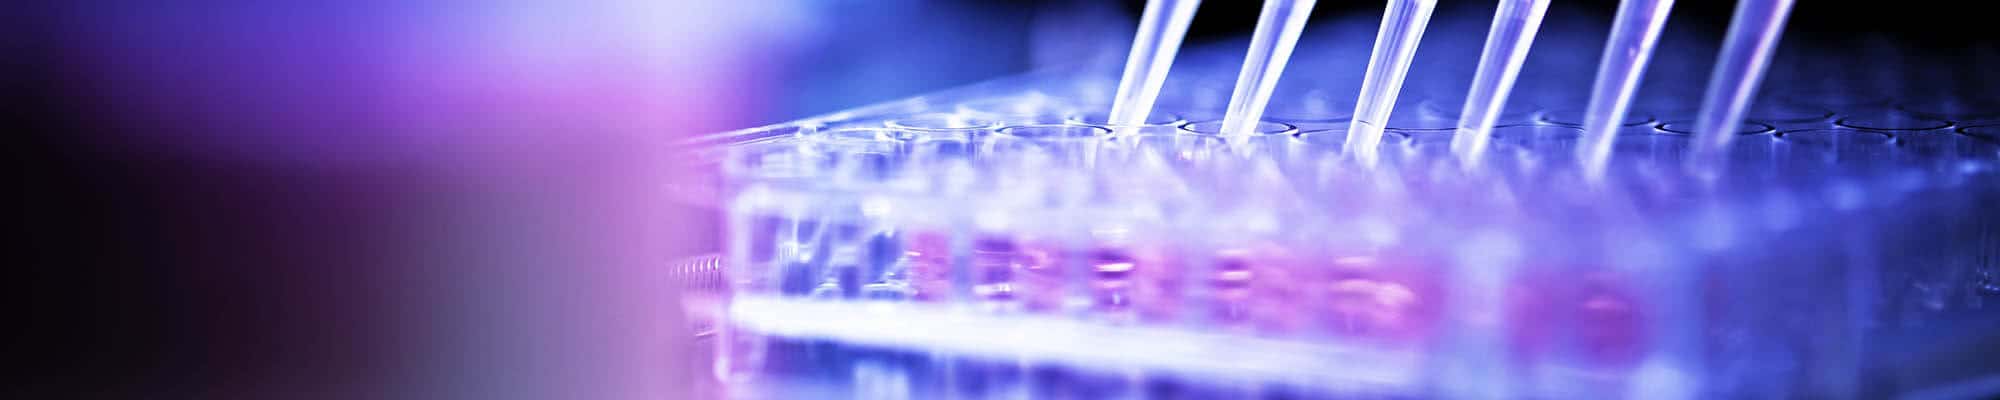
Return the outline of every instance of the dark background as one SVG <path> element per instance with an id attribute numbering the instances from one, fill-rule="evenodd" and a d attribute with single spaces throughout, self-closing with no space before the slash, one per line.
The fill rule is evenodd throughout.
<path id="1" fill-rule="evenodd" d="M 659 140 L 784 121 L 1012 74 L 1033 66 L 1037 30 L 1092 25 L 1061 14 L 1079 8 L 1136 16 L 1142 2 L 1097 3 L 1076 1 L 830 2 L 730 14 L 785 13 L 707 41 L 738 49 L 734 60 L 706 66 L 727 79 L 645 80 L 651 74 L 608 66 L 556 71 L 553 75 L 597 74 L 588 91 L 543 91 L 503 73 L 474 78 L 509 90 L 384 95 L 367 89 L 415 84 L 375 60 L 395 58 L 404 66 L 457 65 L 476 71 L 482 62 L 451 63 L 453 51 L 482 48 L 491 30 L 377 32 L 432 26 L 487 6 L 438 1 L 282 5 L 265 2 L 180 2 L 166 8 L 147 2 L 82 1 L 7 7 L 4 35 L 7 150 L 13 168 L 11 280 L 6 359 L 17 365 L 0 396 L 15 398 L 558 398 L 671 397 L 686 395 L 668 375 L 688 373 L 667 360 L 685 352 L 648 335 L 674 331 L 654 326 L 672 295 L 632 281 L 648 267 L 704 246 L 700 212 L 654 210 L 646 186 L 677 175 L 652 170 Z M 1871 35 L 1940 55 L 1993 40 L 1992 30 L 1970 6 L 1801 1 L 1790 23 L 1787 40 L 1833 45 Z M 1197 15 L 1190 44 L 1246 35 L 1257 13 L 1253 4 L 1210 0 Z M 1728 2 L 1681 1 L 1667 29 L 1722 29 L 1730 12 Z M 1379 14 L 1380 2 L 1323 1 L 1317 19 Z M 464 40 L 408 52 L 375 52 L 374 40 L 425 40 L 455 35 Z M 1609 17 L 1613 2 L 1578 2 L 1573 13 Z M 616 108 L 634 98 L 659 102 L 655 108 Z M 511 127 L 527 132 L 497 137 L 472 134 Z M 587 30 L 558 44 L 595 44 Z M 614 49 L 577 57 L 589 61 L 622 53 Z M 811 29 L 768 34 L 812 20 Z M 447 69 L 437 77 L 478 75 Z"/>

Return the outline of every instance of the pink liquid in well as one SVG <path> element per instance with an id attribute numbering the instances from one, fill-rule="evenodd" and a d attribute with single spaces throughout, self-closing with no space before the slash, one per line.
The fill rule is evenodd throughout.
<path id="1" fill-rule="evenodd" d="M 1419 259 L 1384 255 L 1334 256 L 1324 258 L 1326 264 L 1319 266 L 1308 296 L 1323 329 L 1336 336 L 1389 343 L 1412 344 L 1426 342 L 1437 334 L 1443 296 L 1437 271 Z"/>
<path id="2" fill-rule="evenodd" d="M 1109 314 L 1125 314 L 1134 309 L 1138 270 L 1142 268 L 1152 269 L 1158 267 L 1151 265 L 1141 266 L 1141 261 L 1128 250 L 1114 247 L 1102 247 L 1089 252 L 1088 258 L 1093 275 L 1091 285 L 1093 311 Z"/>
<path id="3" fill-rule="evenodd" d="M 1003 307 L 1019 307 L 1024 310 L 1040 312 L 1053 311 L 1061 308 L 1066 279 L 1063 269 L 1068 261 L 1059 242 L 1037 238 L 1016 238 L 997 235 L 984 235 L 974 241 L 972 269 L 975 296 L 995 305 Z"/>
<path id="4" fill-rule="evenodd" d="M 1566 347 L 1572 361 L 1602 372 L 1625 371 L 1636 365 L 1647 351 L 1647 320 L 1640 300 L 1622 277 L 1600 271 L 1577 274 L 1542 273 L 1519 277 L 1509 288 L 1507 296 L 1508 340 L 1512 356 L 1521 364 L 1530 364 L 1549 359 Z"/>
<path id="5" fill-rule="evenodd" d="M 1225 326 L 1242 328 L 1250 323 L 1251 283 L 1256 274 L 1247 251 L 1218 255 L 1215 261 L 1213 272 L 1209 279 L 1210 288 L 1209 311 L 1209 321 Z"/>
<path id="6" fill-rule="evenodd" d="M 1067 280 L 1064 270 L 1069 263 L 1069 256 L 1058 242 L 1033 238 L 1020 240 L 1015 264 L 1016 270 L 1014 277 L 1018 294 L 1024 309 L 1035 312 L 1049 312 L 1061 309 Z"/>
<path id="7" fill-rule="evenodd" d="M 974 240 L 971 268 L 974 295 L 978 298 L 990 302 L 1012 302 L 1015 297 L 1014 278 L 1018 254 L 1017 247 L 1012 239 L 995 235 L 984 235 Z"/>
<path id="8" fill-rule="evenodd" d="M 1183 266 L 1173 254 L 1171 250 L 1153 245 L 1135 245 L 1125 246 L 1105 245 L 1093 250 L 1087 255 L 1092 274 L 1091 293 L 1093 311 L 1100 315 L 1119 320 L 1162 323 L 1175 320 L 1181 314 Z"/>
<path id="9" fill-rule="evenodd" d="M 908 265 L 911 283 L 915 299 L 921 302 L 935 302 L 950 299 L 952 286 L 951 275 L 950 237 L 947 233 L 931 230 L 917 230 L 909 233 L 906 237 L 903 248 L 903 259 Z"/>
<path id="10" fill-rule="evenodd" d="M 1288 334 L 1300 332 L 1310 323 L 1312 316 L 1304 311 L 1305 303 L 1304 298 L 1308 280 L 1308 273 L 1300 259 L 1284 249 L 1275 247 L 1267 247 L 1248 260 L 1248 268 L 1252 275 L 1250 285 L 1251 295 L 1249 303 L 1251 307 L 1250 317 L 1259 331 L 1271 334 Z"/>
<path id="11" fill-rule="evenodd" d="M 1272 335 L 1319 334 L 1377 342 L 1414 344 L 1424 342 L 1433 336 L 1440 317 L 1441 290 L 1436 276 L 1423 263 L 1380 256 L 1360 257 L 1325 256 L 1317 252 L 1302 252 L 1270 244 L 1258 244 L 1217 252 L 1211 280 L 1211 318 L 1221 324 Z"/>

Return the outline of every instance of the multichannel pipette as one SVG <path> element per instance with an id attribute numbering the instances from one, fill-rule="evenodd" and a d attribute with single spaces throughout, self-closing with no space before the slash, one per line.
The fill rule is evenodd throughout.
<path id="1" fill-rule="evenodd" d="M 1795 0 L 1740 0 L 1718 58 L 1714 65 L 1701 107 L 1693 126 L 1695 160 L 1700 168 L 1706 169 L 1718 164 L 1717 159 L 1739 132 L 1738 128 L 1762 79 Z"/>
<path id="2" fill-rule="evenodd" d="M 1354 114 L 1346 139 L 1345 149 L 1365 163 L 1372 163 L 1377 157 L 1377 146 L 1408 71 L 1412 59 L 1435 6 L 1435 0 L 1389 0 L 1373 46 Z"/>
<path id="3" fill-rule="evenodd" d="M 720 375 L 743 398 L 1300 398 L 1402 397 L 1659 398 L 1895 395 L 1906 383 L 1866 379 L 1868 374 L 1914 366 L 1907 353 L 1963 353 L 1960 339 L 1994 335 L 1930 322 L 1991 324 L 2000 273 L 1988 267 L 2000 215 L 1983 206 L 2000 198 L 2000 109 L 1968 83 L 1859 82 L 1823 68 L 1761 68 L 1771 49 L 1790 1 L 1743 3 L 1720 61 L 1683 55 L 1678 29 L 1662 30 L 1672 0 L 1627 0 L 1604 43 L 1557 4 L 1536 31 L 1545 0 L 1508 0 L 1495 15 L 1450 12 L 1434 26 L 1422 68 L 1410 65 L 1430 15 L 1431 1 L 1391 1 L 1384 20 L 1322 21 L 1314 36 L 1341 40 L 1378 27 L 1376 42 L 1303 38 L 1304 1 L 1271 0 L 1246 61 L 1240 47 L 1173 48 L 1190 1 L 1150 4 L 1114 107 L 1146 126 L 1133 127 L 1091 107 L 1112 90 L 1102 76 L 1043 71 L 880 107 L 710 137 L 701 145 L 729 142 L 718 181 L 727 269 L 711 309 Z M 1688 168 L 1696 137 L 1722 140 L 1733 175 Z M 1636 99 L 1642 75 L 1690 75 L 1717 70 L 1698 124 L 1693 107 L 1697 81 L 1658 78 Z M 1592 83 L 1589 62 L 1522 63 L 1531 42 L 1538 60 L 1604 49 Z M 1866 76 L 1901 80 L 1930 73 L 1908 66 L 1950 62 L 1915 58 Z M 1352 122 L 1325 99 L 1364 85 Z M 1763 74 L 1788 101 L 1746 105 Z M 1357 169 L 1349 158 L 1379 152 L 1384 162 Z M 1388 118 L 1407 80 L 1403 103 L 1425 105 Z M 1990 375 L 2000 364 L 1984 363 L 1961 377 Z M 1483 31 L 1488 36 L 1477 60 L 1468 46 Z M 1368 65 L 1324 61 L 1357 58 L 1374 46 Z M 685 159 L 701 164 L 715 149 L 701 147 Z M 1173 84 L 1154 85 L 1175 61 Z M 1283 71 L 1297 41 L 1297 68 Z M 1273 90 L 1281 71 L 1291 86 Z"/>
<path id="4" fill-rule="evenodd" d="M 1622 124 L 1672 6 L 1674 0 L 1623 0 L 1617 12 L 1609 37 L 1606 41 L 1584 117 L 1584 141 L 1578 149 L 1584 172 L 1591 180 L 1602 179 L 1619 128 Z"/>
<path id="5" fill-rule="evenodd" d="M 1120 127 L 1138 126 L 1145 123 L 1159 94 L 1200 0 L 1150 0 L 1144 11 L 1125 66 L 1108 120 L 1109 125 Z"/>
<path id="6" fill-rule="evenodd" d="M 1252 135 L 1261 121 L 1264 110 L 1302 32 L 1316 0 L 1267 0 L 1264 4 L 1241 70 L 1224 116 L 1221 133 L 1225 136 L 1241 138 Z"/>
<path id="7" fill-rule="evenodd" d="M 1480 60 L 1457 125 L 1452 147 L 1466 169 L 1478 165 L 1490 139 L 1492 128 L 1499 116 L 1540 26 L 1549 0 L 1502 0 L 1495 14 Z"/>

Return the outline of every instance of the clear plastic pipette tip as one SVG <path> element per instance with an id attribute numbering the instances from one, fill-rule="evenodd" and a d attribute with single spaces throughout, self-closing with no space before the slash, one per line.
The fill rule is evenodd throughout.
<path id="1" fill-rule="evenodd" d="M 1742 0 L 1738 4 L 1728 32 L 1712 72 L 1693 130 L 1696 156 L 1691 159 L 1699 171 L 1711 171 L 1719 167 L 1721 155 L 1734 137 L 1766 70 L 1794 1 L 1790 0 Z"/>
<path id="2" fill-rule="evenodd" d="M 1670 0 L 1623 0 L 1617 13 L 1610 35 L 1606 42 L 1585 113 L 1583 145 L 1578 148 L 1586 176 L 1593 180 L 1602 179 L 1619 129 L 1633 99 L 1674 1 Z"/>
<path id="3" fill-rule="evenodd" d="M 1539 28 L 1548 5 L 1548 0 L 1502 0 L 1497 10 L 1453 138 L 1452 147 L 1468 169 L 1478 164 L 1490 140 L 1491 131 L 1501 112 Z"/>
<path id="4" fill-rule="evenodd" d="M 1264 5 L 1247 54 L 1225 114 L 1220 132 L 1227 137 L 1245 137 L 1255 132 L 1280 76 L 1301 34 L 1316 0 L 1267 0 Z"/>
<path id="5" fill-rule="evenodd" d="M 1373 163 L 1385 124 L 1394 106 L 1414 54 L 1435 6 L 1435 0 L 1389 0 L 1372 51 L 1354 114 L 1354 122 L 1350 126 L 1343 147 L 1365 163 Z"/>
<path id="6" fill-rule="evenodd" d="M 1150 114 L 1161 90 L 1200 0 L 1150 0 L 1145 8 L 1122 75 L 1107 122 L 1113 127 L 1126 127 L 1142 125 Z"/>

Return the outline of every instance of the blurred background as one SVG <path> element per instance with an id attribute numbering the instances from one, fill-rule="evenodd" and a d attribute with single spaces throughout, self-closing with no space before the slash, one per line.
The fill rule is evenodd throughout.
<path id="1" fill-rule="evenodd" d="M 778 123 L 1047 67 L 1120 63 L 1142 1 L 921 1 L 917 0 L 589 1 L 356 0 L 343 2 L 84 0 L 15 6 L 0 16 L 7 92 L 17 99 L 7 116 L 16 187 L 15 259 L 22 317 L 10 322 L 7 358 L 23 364 L 1 393 L 16 398 L 684 398 L 702 394 L 672 289 L 659 267 L 714 240 L 706 214 L 666 204 L 660 184 L 677 178 L 661 161 L 671 143 L 689 136 Z M 1942 6 L 1883 9 L 1806 1 L 1795 14 L 1791 35 L 1825 41 L 1872 40 L 1946 52 L 1979 42 L 1978 17 Z M 1198 14 L 1189 45 L 1246 35 L 1256 16 L 1255 4 L 1211 1 Z M 1674 11 L 1674 26 L 1723 27 L 1729 3 L 1686 2 Z M 1315 18 L 1378 18 L 1380 2 L 1321 2 Z M 1580 2 L 1579 12 L 1609 14 L 1614 1 Z"/>

